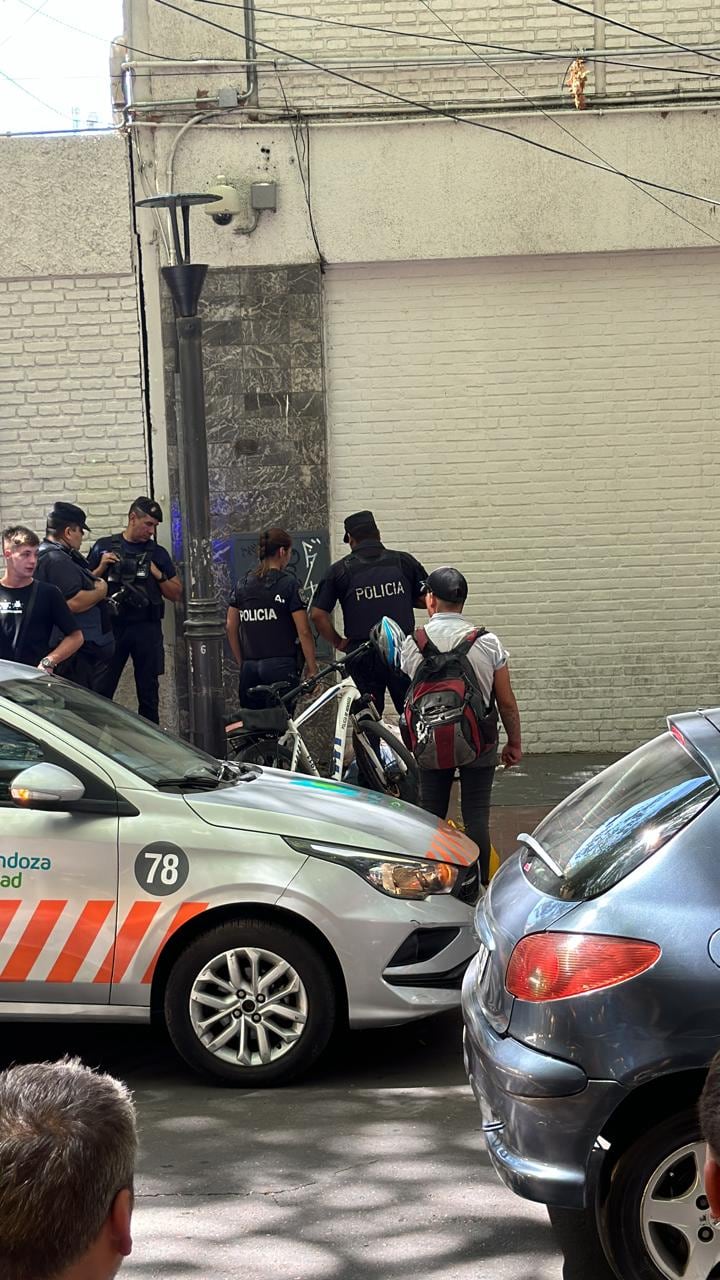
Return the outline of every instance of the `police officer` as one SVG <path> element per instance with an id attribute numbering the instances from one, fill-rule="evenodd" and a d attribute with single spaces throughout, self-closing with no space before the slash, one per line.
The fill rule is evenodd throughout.
<path id="1" fill-rule="evenodd" d="M 410 553 L 387 549 L 383 544 L 372 511 L 366 510 L 349 515 L 344 522 L 344 541 L 350 545 L 351 554 L 332 564 L 316 593 L 311 616 L 319 634 L 336 648 L 349 654 L 367 639 L 373 626 L 384 616 L 394 619 L 407 635 L 414 631 L 414 607 L 424 607 L 424 582 L 427 575 L 422 565 Z M 349 661 L 348 668 L 361 693 L 370 693 L 381 713 L 387 690 L 398 712 L 402 710 L 409 683 L 405 675 L 386 666 L 379 654 L 372 651 Z M 341 637 L 335 629 L 330 615 L 338 601 L 342 608 L 345 637 Z"/>
<path id="2" fill-rule="evenodd" d="M 114 640 L 109 612 L 105 603 L 108 588 L 106 581 L 94 577 L 86 559 L 79 551 L 85 531 L 89 532 L 85 511 L 74 503 L 57 501 L 48 513 L 45 540 L 40 544 L 35 578 L 58 587 L 83 634 L 84 642 L 80 649 L 57 668 L 59 674 L 88 689 L 98 692 L 107 674 L 109 663 L 114 651 Z"/>
<path id="3" fill-rule="evenodd" d="M 106 579 L 114 617 L 115 652 L 100 690 L 108 697 L 113 697 L 128 657 L 132 657 L 139 713 L 147 719 L 159 724 L 159 676 L 164 670 L 162 622 L 165 600 L 176 602 L 182 598 L 182 584 L 168 552 L 154 540 L 156 531 L 164 516 L 159 504 L 149 497 L 141 496 L 132 503 L 128 515 L 128 523 L 123 533 L 101 538 L 95 543 L 88 556 L 88 563 L 95 577 Z"/>
<path id="4" fill-rule="evenodd" d="M 259 565 L 238 582 L 229 601 L 226 629 L 229 646 L 240 669 L 239 694 L 241 706 L 258 709 L 268 705 L 267 695 L 252 695 L 248 692 L 253 686 L 284 681 L 294 684 L 302 667 L 300 653 L 304 657 L 309 677 L 318 673 L 314 644 L 297 579 L 287 570 L 293 541 L 280 527 L 272 527 L 261 534 L 259 542 Z"/>

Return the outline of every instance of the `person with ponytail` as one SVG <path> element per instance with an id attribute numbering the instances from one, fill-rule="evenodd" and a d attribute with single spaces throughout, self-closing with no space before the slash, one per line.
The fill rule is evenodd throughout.
<path id="1" fill-rule="evenodd" d="M 237 583 L 228 605 L 226 629 L 229 646 L 240 669 L 239 694 L 241 706 L 258 709 L 268 705 L 266 695 L 251 695 L 248 691 L 256 685 L 286 681 L 295 684 L 304 662 L 309 676 L 317 674 L 317 662 L 313 638 L 297 580 L 288 569 L 293 540 L 285 530 L 274 525 L 261 533 L 258 547 L 259 565 Z"/>

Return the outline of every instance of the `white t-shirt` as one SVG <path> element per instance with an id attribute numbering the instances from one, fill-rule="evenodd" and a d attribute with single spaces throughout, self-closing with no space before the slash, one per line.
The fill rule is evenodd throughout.
<path id="1" fill-rule="evenodd" d="M 487 704 L 490 700 L 495 671 L 506 665 L 509 654 L 496 634 L 489 631 L 476 640 L 469 652 L 468 659 L 478 679 L 478 685 Z M 429 638 L 440 652 L 448 652 L 475 628 L 458 613 L 437 613 L 426 623 L 424 628 Z M 413 636 L 407 636 L 404 642 L 401 653 L 401 666 L 403 671 L 412 678 L 423 660 Z"/>

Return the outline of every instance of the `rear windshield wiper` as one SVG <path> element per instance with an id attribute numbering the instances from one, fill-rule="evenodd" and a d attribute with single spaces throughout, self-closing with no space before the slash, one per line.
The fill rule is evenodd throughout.
<path id="1" fill-rule="evenodd" d="M 534 837 L 526 833 L 520 833 L 517 837 L 519 843 L 525 846 L 543 862 L 545 866 L 553 872 L 559 879 L 564 879 L 564 871 L 552 857 Z"/>

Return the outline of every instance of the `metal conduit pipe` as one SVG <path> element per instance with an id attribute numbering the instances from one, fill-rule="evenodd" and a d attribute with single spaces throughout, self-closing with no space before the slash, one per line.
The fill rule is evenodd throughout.
<path id="1" fill-rule="evenodd" d="M 672 48 L 661 48 L 656 45 L 609 50 L 599 41 L 595 47 L 588 49 L 541 50 L 534 52 L 519 50 L 483 54 L 483 60 L 491 64 L 507 62 L 532 63 L 541 60 L 568 62 L 579 56 L 596 60 L 644 57 L 677 59 L 720 52 L 720 44 L 699 45 L 693 52 Z M 160 73 L 169 68 L 232 68 L 252 65 L 261 70 L 265 68 L 272 71 L 277 67 L 283 70 L 297 69 L 309 73 L 316 69 L 288 58 L 260 59 L 247 57 L 242 59 L 131 60 L 122 63 L 122 69 L 132 71 L 156 70 Z M 322 65 L 335 68 L 376 67 L 399 68 L 403 67 L 449 65 L 475 65 L 478 60 L 476 56 L 460 55 L 429 55 L 419 58 L 324 58 Z"/>

